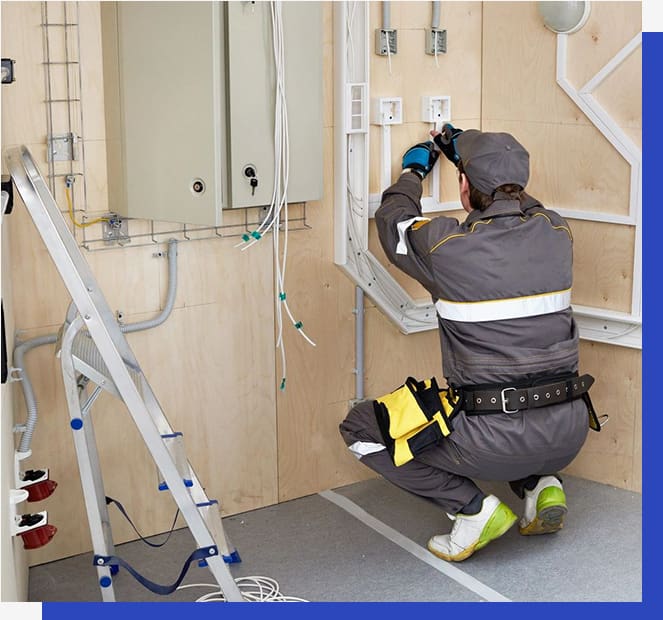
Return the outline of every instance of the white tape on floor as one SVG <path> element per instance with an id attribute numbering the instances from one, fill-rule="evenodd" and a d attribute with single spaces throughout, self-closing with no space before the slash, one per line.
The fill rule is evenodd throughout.
<path id="1" fill-rule="evenodd" d="M 509 599 L 448 562 L 436 557 L 430 552 L 405 536 L 368 513 L 359 506 L 347 498 L 328 489 L 319 493 L 320 496 L 335 504 L 368 526 L 405 550 L 487 601 L 492 602 L 511 602 Z"/>

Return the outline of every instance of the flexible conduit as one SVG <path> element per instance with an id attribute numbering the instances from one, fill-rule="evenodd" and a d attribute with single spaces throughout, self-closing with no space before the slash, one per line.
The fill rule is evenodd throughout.
<path id="1" fill-rule="evenodd" d="M 25 425 L 17 427 L 22 434 L 18 452 L 22 453 L 29 452 L 32 439 L 38 418 L 38 406 L 36 396 L 25 365 L 25 355 L 30 351 L 41 346 L 55 343 L 57 339 L 57 334 L 50 334 L 30 339 L 16 346 L 13 353 L 13 360 L 15 368 L 19 370 L 21 383 L 27 412 Z M 166 302 L 162 311 L 153 319 L 120 326 L 122 333 L 131 333 L 151 329 L 161 325 L 167 320 L 173 309 L 177 290 L 177 240 L 171 238 L 168 243 L 168 268 L 169 276 Z"/>

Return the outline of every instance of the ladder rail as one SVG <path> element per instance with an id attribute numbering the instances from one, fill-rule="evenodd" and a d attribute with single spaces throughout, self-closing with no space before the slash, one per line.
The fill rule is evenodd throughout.
<path id="1" fill-rule="evenodd" d="M 82 319 L 78 318 L 62 334 L 61 353 L 60 357 L 65 393 L 71 420 L 80 419 L 82 423 L 81 429 L 73 434 L 75 448 L 77 456 L 79 472 L 94 554 L 105 556 L 115 555 L 110 520 L 105 500 L 105 494 L 92 423 L 90 414 L 82 412 L 76 373 L 71 354 L 71 347 L 75 335 L 82 326 Z M 110 566 L 96 566 L 100 586 L 106 579 L 107 586 L 101 586 L 102 601 L 107 602 L 115 602 L 115 596 L 112 584 Z"/>
<path id="2" fill-rule="evenodd" d="M 146 380 L 143 375 L 144 395 L 140 393 L 126 366 L 140 368 L 124 335 L 119 328 L 103 294 L 96 285 L 96 279 L 84 258 L 27 147 L 23 145 L 6 150 L 5 157 L 9 171 L 28 211 L 83 321 L 106 365 L 112 380 L 141 434 L 171 493 L 199 546 L 210 547 L 217 544 L 210 532 L 188 489 L 185 485 L 168 450 L 161 437 L 172 430 Z M 220 567 L 219 562 L 207 562 L 228 601 L 244 601 L 237 585 L 226 566 Z"/>

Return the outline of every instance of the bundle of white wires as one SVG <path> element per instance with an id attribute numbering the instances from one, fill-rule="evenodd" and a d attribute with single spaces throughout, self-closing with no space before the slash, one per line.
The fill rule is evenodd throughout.
<path id="1" fill-rule="evenodd" d="M 257 243 L 266 232 L 272 231 L 275 273 L 277 336 L 276 348 L 280 350 L 281 356 L 282 378 L 279 389 L 284 390 L 286 383 L 286 360 L 283 336 L 283 307 L 293 325 L 309 344 L 316 346 L 303 330 L 303 323 L 294 318 L 287 301 L 285 290 L 285 279 L 288 244 L 288 210 L 287 193 L 289 177 L 289 143 L 286 92 L 285 91 L 285 64 L 282 13 L 282 3 L 278 1 L 270 2 L 273 39 L 273 50 L 276 75 L 276 85 L 274 119 L 274 183 L 271 201 L 266 217 L 257 230 L 244 237 L 242 252 Z M 283 221 L 283 249 L 280 248 L 279 230 Z"/>
<path id="2" fill-rule="evenodd" d="M 310 602 L 305 599 L 291 596 L 287 596 L 281 593 L 279 585 L 277 581 L 271 578 L 262 576 L 248 576 L 234 579 L 245 601 L 256 602 Z M 226 600 L 222 592 L 219 588 L 218 584 L 187 584 L 177 587 L 178 590 L 193 588 L 211 588 L 214 590 L 198 598 L 194 602 L 225 602 Z"/>

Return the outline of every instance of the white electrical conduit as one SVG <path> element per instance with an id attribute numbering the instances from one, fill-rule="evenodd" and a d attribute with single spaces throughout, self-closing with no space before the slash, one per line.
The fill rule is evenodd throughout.
<path id="1" fill-rule="evenodd" d="M 38 419 L 38 406 L 36 396 L 25 365 L 25 355 L 30 351 L 40 346 L 56 343 L 57 334 L 50 334 L 33 338 L 21 343 L 14 348 L 13 356 L 14 372 L 18 372 L 25 401 L 27 414 L 25 424 L 17 426 L 16 430 L 22 434 L 18 449 L 18 453 L 26 453 L 30 450 L 31 442 Z M 131 324 L 121 325 L 120 330 L 124 333 L 130 333 L 152 329 L 164 323 L 170 315 L 174 306 L 177 289 L 177 240 L 171 238 L 168 243 L 168 257 L 169 277 L 166 301 L 163 309 L 155 318 Z M 71 306 L 68 315 L 74 310 Z"/>
<path id="2" fill-rule="evenodd" d="M 435 29 L 439 29 L 440 17 L 440 7 L 441 3 L 440 0 L 434 0 L 432 3 L 432 15 L 431 28 L 435 30 Z"/>
<path id="3" fill-rule="evenodd" d="M 364 361 L 365 357 L 364 350 L 364 294 L 363 289 L 359 286 L 355 286 L 355 297 L 356 303 L 354 313 L 355 311 L 355 372 L 356 376 L 355 387 L 355 398 L 358 402 L 364 399 Z"/>
<path id="4" fill-rule="evenodd" d="M 431 29 L 434 33 L 435 38 L 434 45 L 434 54 L 436 66 L 439 68 L 438 55 L 438 42 L 437 37 L 439 36 L 440 12 L 440 7 L 441 3 L 440 0 L 434 0 L 432 3 L 432 12 Z"/>

